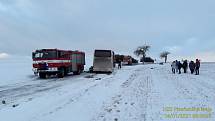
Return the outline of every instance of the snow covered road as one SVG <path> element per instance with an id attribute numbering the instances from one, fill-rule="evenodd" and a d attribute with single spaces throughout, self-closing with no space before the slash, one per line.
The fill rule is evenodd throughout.
<path id="1" fill-rule="evenodd" d="M 202 65 L 201 71 L 199 76 L 188 74 L 173 74 L 171 73 L 169 64 L 163 65 L 146 65 L 126 66 L 110 75 L 102 74 L 91 74 L 85 73 L 78 76 L 71 76 L 61 79 L 52 78 L 45 80 L 41 80 L 35 77 L 31 78 L 27 81 L 20 82 L 15 84 L 11 84 L 0 86 L 0 100 L 5 100 L 7 104 L 0 104 L 0 118 L 4 121 L 167 121 L 165 120 L 174 121 L 185 120 L 203 121 L 201 120 L 212 121 L 215 119 L 214 115 L 215 103 L 215 63 L 207 63 Z M 17 107 L 12 107 L 14 105 Z"/>

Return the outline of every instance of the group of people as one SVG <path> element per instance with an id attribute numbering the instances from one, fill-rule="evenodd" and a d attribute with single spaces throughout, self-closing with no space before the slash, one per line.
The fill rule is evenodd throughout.
<path id="1" fill-rule="evenodd" d="M 177 60 L 172 62 L 171 66 L 172 68 L 172 73 L 175 73 L 173 74 L 177 73 L 181 74 L 181 69 L 183 69 L 185 74 L 186 72 L 187 74 L 188 66 L 191 72 L 192 75 L 195 71 L 195 75 L 199 75 L 200 64 L 200 60 L 198 59 L 196 59 L 196 62 L 192 61 L 191 60 L 188 65 L 188 61 L 186 60 L 184 60 L 182 64 L 181 62 Z"/>

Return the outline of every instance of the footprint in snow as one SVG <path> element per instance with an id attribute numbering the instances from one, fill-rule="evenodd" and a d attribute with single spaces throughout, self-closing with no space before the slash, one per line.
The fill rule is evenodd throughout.
<path id="1" fill-rule="evenodd" d="M 32 101 L 33 99 L 34 98 L 29 98 L 28 101 Z"/>
<path id="2" fill-rule="evenodd" d="M 106 111 L 110 113 L 111 111 L 112 113 L 112 109 L 106 109 Z"/>
<path id="3" fill-rule="evenodd" d="M 12 107 L 14 108 L 20 105 L 18 104 L 14 104 Z"/>
<path id="4" fill-rule="evenodd" d="M 101 78 L 96 78 L 98 79 L 94 79 L 97 80 L 101 80 Z"/>
<path id="5" fill-rule="evenodd" d="M 114 121 L 118 121 L 118 118 L 115 118 Z"/>
<path id="6" fill-rule="evenodd" d="M 6 104 L 6 101 L 4 100 L 3 99 L 2 104 Z"/>
<path id="7" fill-rule="evenodd" d="M 132 107 L 135 103 L 133 103 L 135 102 L 131 103 Z"/>

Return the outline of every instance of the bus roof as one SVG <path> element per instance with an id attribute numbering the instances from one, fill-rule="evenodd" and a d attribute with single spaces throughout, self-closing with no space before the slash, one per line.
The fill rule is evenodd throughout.
<path id="1" fill-rule="evenodd" d="M 97 49 L 94 51 L 111 51 L 114 52 L 111 50 L 107 50 L 101 49 Z"/>

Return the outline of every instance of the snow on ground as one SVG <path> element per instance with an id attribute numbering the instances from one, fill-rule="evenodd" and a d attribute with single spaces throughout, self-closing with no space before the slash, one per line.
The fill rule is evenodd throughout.
<path id="1" fill-rule="evenodd" d="M 9 57 L 4 59 L 0 59 L 0 75 L 1 73 L 0 82 L 0 86 L 22 82 L 24 82 L 30 80 L 28 79 L 33 77 L 32 74 L 32 62 L 30 57 L 13 56 L 9 56 Z"/>
<path id="2" fill-rule="evenodd" d="M 215 74 L 215 63 L 204 63 L 201 68 L 200 75 L 182 74 L 173 74 L 171 73 L 169 64 L 161 65 L 154 64 L 150 65 L 122 66 L 124 67 L 120 70 L 116 70 L 113 74 L 108 75 L 104 74 L 94 74 L 84 73 L 78 76 L 68 76 L 62 79 L 55 78 L 45 79 L 39 79 L 36 77 L 28 77 L 29 73 L 27 71 L 23 72 L 28 78 L 16 82 L 17 77 L 13 76 L 9 79 L 16 83 L 8 83 L 0 86 L 0 101 L 5 100 L 7 104 L 0 104 L 0 114 L 1 120 L 8 121 L 167 121 L 191 121 L 189 120 L 200 121 L 204 120 L 209 121 L 214 121 L 215 99 Z M 186 111 L 181 109 L 192 109 L 192 111 Z M 202 111 L 196 110 L 202 107 Z M 197 118 L 201 114 L 205 114 Z M 209 116 L 203 118 L 202 116 Z M 6 72 L 1 70 L 2 73 Z"/>

